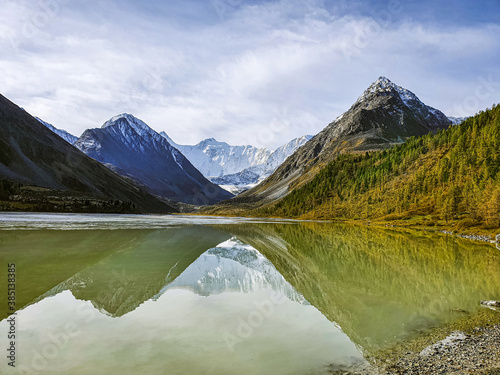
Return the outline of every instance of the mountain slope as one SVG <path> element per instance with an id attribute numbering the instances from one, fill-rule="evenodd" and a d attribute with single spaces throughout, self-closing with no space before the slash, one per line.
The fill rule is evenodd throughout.
<path id="1" fill-rule="evenodd" d="M 26 112 L 4 97 L 0 95 L 0 176 L 12 181 L 62 191 L 77 192 L 97 197 L 132 202 L 140 212 L 173 212 L 173 208 L 147 193 L 134 184 L 116 174 L 81 152 L 47 128 Z"/>
<path id="2" fill-rule="evenodd" d="M 413 93 L 394 84 L 385 77 L 379 77 L 358 99 L 349 110 L 335 120 L 287 159 L 268 179 L 258 186 L 243 193 L 234 200 L 235 203 L 268 202 L 281 198 L 291 191 L 313 178 L 316 173 L 337 155 L 343 152 L 362 151 L 385 148 L 396 143 L 400 143 L 409 137 L 422 135 L 446 128 L 452 123 L 443 113 L 422 103 Z"/>
<path id="3" fill-rule="evenodd" d="M 212 204 L 222 200 L 232 198 L 231 194 L 206 179 L 177 149 L 170 145 L 168 141 L 157 133 L 142 121 L 129 114 L 122 114 L 112 118 L 100 128 L 86 130 L 74 145 L 91 157 L 104 164 L 121 175 L 128 177 L 143 185 L 151 193 L 177 201 L 198 205 Z"/>
<path id="4" fill-rule="evenodd" d="M 184 145 L 178 145 L 163 131 L 161 135 L 169 141 L 169 143 L 181 151 L 209 180 L 234 194 L 238 194 L 258 184 L 271 174 L 298 148 L 307 142 L 312 136 L 306 135 L 292 140 L 286 144 L 273 151 L 263 148 L 258 148 L 251 146 L 231 146 L 224 142 L 219 142 L 212 138 L 205 140 L 194 146 Z"/>
<path id="5" fill-rule="evenodd" d="M 37 117 L 33 117 L 36 119 L 45 126 L 56 134 L 58 135 L 66 141 L 71 144 L 74 144 L 78 138 L 79 137 L 77 137 L 62 129 L 59 129 L 53 126 L 52 124 L 48 123 Z"/>
<path id="6" fill-rule="evenodd" d="M 403 144 L 387 150 L 362 156 L 349 154 L 343 155 L 332 162 L 315 176 L 313 180 L 291 193 L 276 204 L 260 210 L 256 214 L 288 217 L 370 219 L 378 218 L 397 219 L 413 216 L 431 216 L 434 226 L 438 220 L 457 222 L 457 229 L 480 225 L 487 229 L 499 228 L 500 224 L 500 104 L 491 109 L 469 118 L 460 124 L 438 133 L 410 139 Z"/>

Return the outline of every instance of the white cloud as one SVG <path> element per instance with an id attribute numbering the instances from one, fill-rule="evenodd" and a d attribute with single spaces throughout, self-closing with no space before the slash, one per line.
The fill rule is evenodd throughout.
<path id="1" fill-rule="evenodd" d="M 195 143 L 208 136 L 234 144 L 253 143 L 259 146 L 276 147 L 296 136 L 316 133 L 349 107 L 368 85 L 380 75 L 386 75 L 395 82 L 415 92 L 426 103 L 441 109 L 450 115 L 466 115 L 467 110 L 479 110 L 499 101 L 500 89 L 477 101 L 477 109 L 459 104 L 470 100 L 479 83 L 478 77 L 489 77 L 500 82 L 498 25 L 490 24 L 442 27 L 422 24 L 415 21 L 399 21 L 399 14 L 384 13 L 394 19 L 382 19 L 384 8 L 369 17 L 347 12 L 354 7 L 342 3 L 336 8 L 326 10 L 321 1 L 288 1 L 266 2 L 259 5 L 231 2 L 220 19 L 214 8 L 211 15 L 192 9 L 175 18 L 180 9 L 162 4 L 161 12 L 133 10 L 126 3 L 104 2 L 83 3 L 68 0 L 44 0 L 49 3 L 58 1 L 59 7 L 46 23 L 40 15 L 38 31 L 27 39 L 25 31 L 36 15 L 45 12 L 40 5 L 33 7 L 29 1 L 7 1 L 0 16 L 0 68 L 3 73 L 0 92 L 35 115 L 78 135 L 86 128 L 99 126 L 110 117 L 121 112 L 133 113 L 158 131 L 164 130 L 178 143 Z"/>

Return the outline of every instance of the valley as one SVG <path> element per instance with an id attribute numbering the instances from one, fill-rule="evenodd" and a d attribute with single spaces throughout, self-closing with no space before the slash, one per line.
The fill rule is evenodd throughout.
<path id="1" fill-rule="evenodd" d="M 176 144 L 164 131 L 158 133 L 142 121 L 129 114 L 116 115 L 100 128 L 90 129 L 77 138 L 37 118 L 37 122 L 59 135 L 77 148 L 135 186 L 135 190 L 144 190 L 170 207 L 170 211 L 210 214 L 363 222 L 381 226 L 388 225 L 446 231 L 492 238 L 500 224 L 498 133 L 499 129 L 498 106 L 469 118 L 448 118 L 440 111 L 424 104 L 412 92 L 393 83 L 385 77 L 380 77 L 364 91 L 348 111 L 336 119 L 317 135 L 297 138 L 273 151 L 251 146 L 232 146 L 211 138 L 192 146 Z M 3 209 L 64 212 L 141 212 L 140 205 L 135 202 L 105 198 L 76 189 L 60 190 L 53 184 L 32 185 L 26 178 L 10 178 L 5 174 L 2 189 Z M 23 116 L 30 116 L 21 110 Z"/>
<path id="2" fill-rule="evenodd" d="M 500 375 L 500 37 L 500 1 L 304 0 L 117 1 L 9 0 L 0 2 L 0 267 L 4 269 L 0 290 L 0 344 L 3 349 L 0 375 Z"/>

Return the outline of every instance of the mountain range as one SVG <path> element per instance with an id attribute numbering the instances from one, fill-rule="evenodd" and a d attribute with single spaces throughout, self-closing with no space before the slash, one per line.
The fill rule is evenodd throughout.
<path id="1" fill-rule="evenodd" d="M 199 206 L 215 203 L 222 200 L 232 198 L 232 194 L 207 180 L 189 161 L 181 152 L 175 148 L 164 138 L 142 121 L 129 114 L 121 114 L 110 119 L 99 128 L 86 130 L 75 143 L 75 147 L 94 159 L 102 163 L 120 175 L 127 177 L 142 185 L 151 193 L 166 198 Z"/>
<path id="2" fill-rule="evenodd" d="M 329 163 L 343 153 L 362 153 L 384 149 L 403 142 L 409 138 L 436 132 L 462 122 L 467 118 L 448 118 L 440 111 L 421 102 L 414 93 L 395 84 L 385 77 L 379 77 L 356 101 L 351 108 L 314 136 L 305 136 L 294 139 L 274 151 L 249 145 L 235 147 L 210 137 L 195 145 L 179 145 L 164 132 L 158 133 L 142 121 L 129 114 L 118 115 L 105 122 L 100 128 L 88 129 L 78 138 L 38 118 L 33 117 L 3 97 L 4 118 L 18 116 L 21 122 L 30 123 L 31 134 L 27 131 L 12 137 L 9 132 L 13 132 L 12 124 L 4 121 L 6 125 L 0 170 L 1 175 L 11 180 L 51 189 L 66 189 L 105 196 L 109 198 L 124 199 L 125 195 L 110 193 L 121 189 L 104 189 L 105 184 L 99 185 L 86 175 L 64 176 L 54 168 L 53 155 L 66 155 L 57 167 L 67 172 L 73 169 L 72 158 L 75 154 L 86 165 L 88 161 L 79 150 L 112 172 L 107 178 L 125 183 L 133 193 L 145 193 L 148 199 L 161 200 L 171 211 L 178 201 L 197 206 L 213 205 L 224 200 L 222 211 L 230 207 L 255 207 L 278 200 L 307 183 Z M 58 135 L 55 141 L 40 154 L 34 153 L 34 139 L 45 141 L 47 134 Z M 17 155 L 16 163 L 12 163 L 12 155 Z M 138 197 L 127 201 L 139 202 Z M 50 134 L 39 129 L 51 130 Z M 12 141 L 17 137 L 20 144 Z"/>
<path id="3" fill-rule="evenodd" d="M 313 136 L 307 135 L 294 139 L 273 151 L 266 148 L 258 148 L 250 145 L 240 146 L 232 146 L 224 142 L 220 142 L 212 138 L 206 139 L 195 145 L 178 145 L 164 132 L 159 133 L 172 145 L 188 158 L 193 165 L 207 178 L 214 183 L 233 193 L 238 194 L 258 184 L 278 168 L 283 162 L 288 157 L 298 148 L 307 142 Z"/>
<path id="4" fill-rule="evenodd" d="M 113 210 L 117 210 L 125 204 L 135 212 L 172 212 L 176 209 L 171 205 L 154 197 L 132 182 L 114 173 L 100 163 L 87 156 L 43 125 L 36 119 L 4 97 L 0 95 L 0 176 L 5 180 L 1 189 L 17 189 L 14 198 L 18 209 L 68 210 L 68 207 L 58 207 L 53 201 L 58 201 L 61 193 L 70 195 L 63 204 L 78 204 L 79 197 L 84 201 L 85 207 L 77 207 L 78 210 L 91 210 L 92 202 L 96 198 L 95 210 L 104 210 L 104 205 L 114 205 Z M 28 190 L 14 186 L 9 181 L 33 187 Z M 21 199 L 23 195 L 29 195 L 25 202 Z"/>
<path id="5" fill-rule="evenodd" d="M 224 142 L 220 142 L 212 138 L 206 139 L 195 145 L 182 145 L 175 143 L 164 131 L 159 134 L 165 138 L 169 144 L 178 150 L 210 181 L 233 194 L 238 194 L 256 185 L 267 177 L 289 156 L 299 147 L 313 137 L 309 135 L 296 138 L 273 151 L 265 148 L 258 148 L 250 145 L 240 146 L 232 146 Z M 40 122 L 69 143 L 87 153 L 88 148 L 82 144 L 82 140 L 66 131 L 59 129 L 39 118 L 35 117 Z M 102 162 L 117 172 L 132 178 L 134 174 L 128 174 L 127 170 L 98 157 L 95 152 L 88 150 L 90 156 Z M 134 118 L 133 122 L 142 123 L 150 129 L 149 134 L 157 133 L 141 121 L 128 114 L 115 116 L 114 121 L 120 117 Z M 169 198 L 190 202 L 182 197 L 168 194 Z M 153 188 L 152 193 L 167 196 L 158 189 Z M 139 178 L 135 179 L 149 187 L 149 182 Z M 223 199 L 228 199 L 227 195 Z"/>
<path id="6" fill-rule="evenodd" d="M 329 218 L 382 221 L 398 221 L 404 225 L 421 225 L 427 228 L 441 226 L 455 231 L 468 230 L 492 230 L 486 238 L 496 234 L 500 224 L 500 105 L 496 105 L 456 125 L 435 134 L 429 133 L 424 136 L 411 138 L 402 144 L 380 152 L 366 153 L 362 155 L 350 153 L 338 156 L 300 188 L 293 190 L 281 200 L 265 205 L 254 211 L 251 215 L 309 219 L 325 219 Z"/>

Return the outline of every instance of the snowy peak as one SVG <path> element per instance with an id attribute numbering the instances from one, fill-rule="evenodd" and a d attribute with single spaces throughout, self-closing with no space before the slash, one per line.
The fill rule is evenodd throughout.
<path id="1" fill-rule="evenodd" d="M 212 180 L 221 178 L 226 182 L 221 184 L 226 185 L 228 180 L 232 180 L 234 175 L 239 175 L 236 180 L 240 182 L 245 181 L 244 185 L 257 183 L 257 181 L 273 172 L 281 163 L 299 147 L 306 143 L 313 136 L 307 135 L 294 139 L 286 144 L 273 151 L 266 148 L 258 148 L 250 145 L 232 146 L 225 142 L 218 141 L 214 138 L 209 138 L 202 141 L 195 145 L 180 145 L 173 141 L 164 131 L 159 134 L 165 138 L 168 142 L 183 153 L 190 161 L 193 165 L 201 171 L 204 176 Z M 242 172 L 246 177 L 242 179 Z M 252 176 L 251 181 L 247 177 Z M 225 178 L 227 175 L 229 179 Z"/>
<path id="2" fill-rule="evenodd" d="M 120 114 L 110 119 L 100 128 L 86 130 L 74 145 L 91 157 L 104 164 L 114 171 L 143 185 L 150 193 L 177 201 L 198 205 L 212 204 L 222 200 L 232 198 L 231 194 L 207 180 L 176 147 L 172 146 L 166 138 L 155 131 L 141 120 L 129 114 Z"/>
<path id="3" fill-rule="evenodd" d="M 234 194 L 238 194 L 254 186 L 262 181 L 275 171 L 283 162 L 299 148 L 309 141 L 314 136 L 306 135 L 292 140 L 286 144 L 269 153 L 265 159 L 260 163 L 246 168 L 238 173 L 228 174 L 219 177 L 215 177 L 210 178 L 211 181 L 218 184 Z"/>
<path id="4" fill-rule="evenodd" d="M 200 142 L 196 145 L 194 146 L 200 149 L 203 149 L 210 146 L 227 146 L 231 147 L 225 142 L 220 142 L 218 141 L 214 138 L 208 138 Z"/>
<path id="5" fill-rule="evenodd" d="M 129 128 L 132 128 L 137 134 L 143 138 L 148 136 L 152 137 L 157 141 L 164 139 L 163 137 L 151 128 L 143 121 L 130 114 L 124 113 L 113 117 L 102 125 L 102 129 L 113 127 L 117 127 L 121 130 L 124 135 L 128 133 Z"/>
<path id="6" fill-rule="evenodd" d="M 102 152 L 103 142 L 102 138 L 105 134 L 105 138 L 109 141 L 113 139 L 115 144 L 120 144 L 122 149 L 128 149 L 129 152 L 136 152 L 143 156 L 154 150 L 158 152 L 172 154 L 174 150 L 166 139 L 149 127 L 146 123 L 130 114 L 124 113 L 111 118 L 102 125 L 101 128 L 89 129 L 85 131 L 75 144 L 77 148 L 100 162 L 105 161 L 99 159 L 99 154 Z M 115 166 L 120 160 L 106 160 L 105 162 Z M 113 154 L 118 155 L 120 150 L 113 150 Z M 108 145 L 103 148 L 107 149 L 112 146 Z"/>
<path id="7" fill-rule="evenodd" d="M 239 172 L 251 166 L 260 164 L 266 160 L 271 151 L 263 148 L 258 148 L 251 146 L 232 146 L 224 142 L 219 142 L 213 138 L 209 138 L 202 141 L 195 145 L 180 145 L 176 143 L 164 132 L 160 134 L 184 155 L 207 178 L 216 177 Z"/>
<path id="8" fill-rule="evenodd" d="M 266 177 L 273 173 L 284 161 L 300 147 L 309 141 L 314 136 L 310 135 L 306 135 L 294 139 L 278 148 L 271 153 L 266 161 L 265 166 L 266 167 L 261 177 Z"/>
<path id="9" fill-rule="evenodd" d="M 271 155 L 271 157 L 274 155 L 280 155 L 285 156 L 285 159 L 298 148 L 304 144 L 312 138 L 313 138 L 313 135 L 304 135 L 304 136 L 297 138 L 296 138 L 292 140 L 286 144 L 276 149 Z"/>
<path id="10" fill-rule="evenodd" d="M 295 139 L 273 151 L 266 148 L 258 148 L 250 145 L 238 146 L 232 146 L 224 142 L 218 141 L 214 138 L 208 138 L 195 145 L 180 145 L 175 142 L 163 131 L 159 134 L 183 154 L 206 178 L 234 194 L 239 193 L 257 184 L 271 174 L 289 156 L 298 148 L 313 137 L 306 135 Z"/>
<path id="11" fill-rule="evenodd" d="M 42 124 L 53 132 L 58 135 L 66 141 L 71 144 L 73 144 L 77 141 L 78 137 L 75 136 L 64 130 L 56 128 L 52 124 L 48 123 L 37 117 L 33 117 L 37 120 Z"/>
<path id="12" fill-rule="evenodd" d="M 148 125 L 141 120 L 130 114 L 125 113 L 114 116 L 103 124 L 101 128 L 104 128 L 115 125 L 117 123 L 122 121 L 126 122 L 132 126 L 137 127 L 143 129 L 150 129 Z"/>
<path id="13" fill-rule="evenodd" d="M 459 124 L 469 117 L 460 117 L 444 116 L 441 111 L 428 106 L 421 102 L 419 98 L 412 92 L 391 82 L 388 78 L 381 76 L 373 83 L 369 87 L 357 100 L 356 103 L 367 101 L 371 98 L 371 95 L 395 95 L 396 93 L 405 105 L 410 108 L 419 107 L 423 107 L 436 116 L 442 121 L 448 119 L 453 126 Z M 341 116 L 337 119 L 340 120 Z"/>
<path id="14" fill-rule="evenodd" d="M 421 103 L 417 96 L 415 94 L 408 90 L 391 82 L 387 77 L 381 76 L 375 82 L 371 84 L 365 92 L 357 99 L 356 103 L 368 100 L 373 95 L 398 95 L 405 104 L 407 105 L 413 101 L 414 102 Z"/>
<path id="15" fill-rule="evenodd" d="M 396 114 L 401 117 L 401 123 L 404 122 L 401 116 L 410 116 L 416 118 L 418 123 L 419 122 L 430 130 L 450 125 L 451 121 L 440 111 L 432 107 L 426 105 L 412 92 L 402 87 L 395 84 L 385 77 L 379 77 L 379 79 L 370 85 L 358 99 L 347 113 L 362 109 L 371 110 L 378 108 L 390 108 L 388 113 Z M 340 122 L 344 120 L 343 115 L 334 122 Z"/>
<path id="16" fill-rule="evenodd" d="M 457 125 L 461 123 L 470 117 L 458 117 L 448 116 L 448 119 L 451 121 L 452 125 Z"/>

